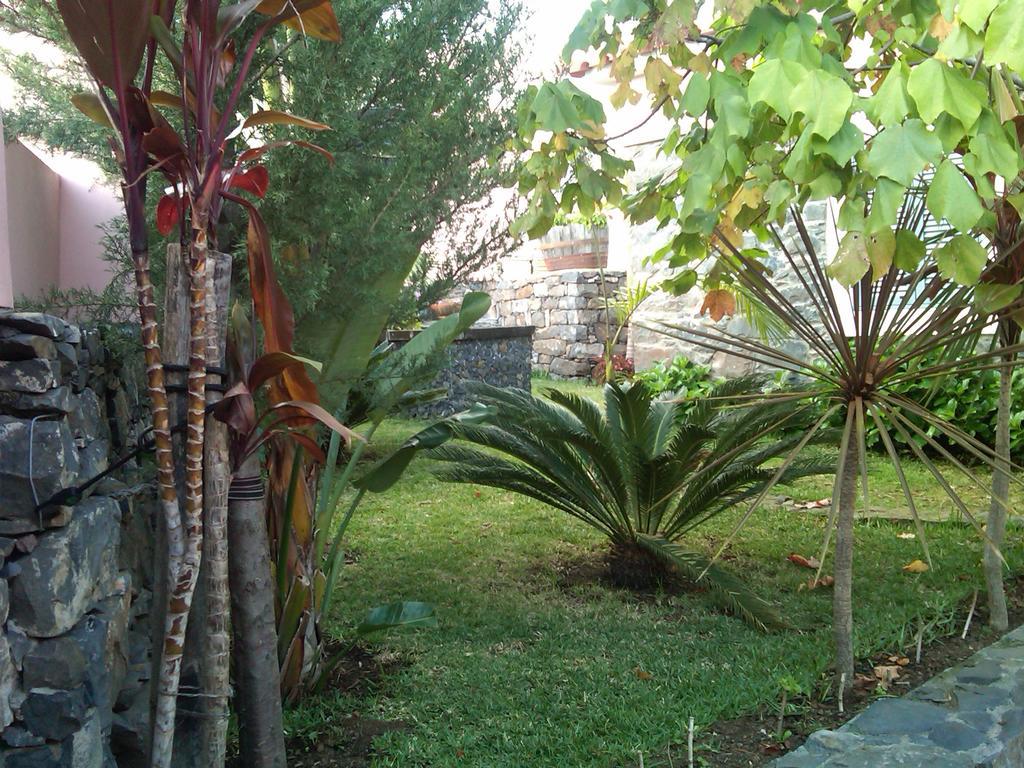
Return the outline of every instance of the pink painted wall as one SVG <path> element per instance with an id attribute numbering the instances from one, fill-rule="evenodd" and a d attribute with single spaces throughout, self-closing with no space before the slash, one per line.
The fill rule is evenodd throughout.
<path id="1" fill-rule="evenodd" d="M 11 273 L 15 300 L 20 296 L 35 297 L 43 293 L 48 287 L 59 284 L 60 268 L 60 178 L 54 173 L 26 147 L 17 142 L 6 146 L 7 226 Z"/>
<path id="2" fill-rule="evenodd" d="M 14 296 L 13 279 L 11 271 L 9 239 L 8 234 L 8 210 L 6 188 L 6 152 L 4 151 L 2 114 L 0 114 L 0 307 L 8 307 L 12 305 Z"/>
<path id="3" fill-rule="evenodd" d="M 61 175 L 60 196 L 60 255 L 59 284 L 61 288 L 86 287 L 101 291 L 110 281 L 109 266 L 102 260 L 101 232 L 98 227 L 116 217 L 125 215 L 122 197 L 110 188 L 78 175 Z"/>
<path id="4" fill-rule="evenodd" d="M 48 157 L 18 142 L 5 145 L 0 140 L 0 306 L 9 306 L 20 296 L 36 298 L 53 286 L 63 289 L 88 287 L 100 291 L 110 280 L 109 266 L 102 260 L 101 232 L 97 227 L 124 212 L 119 192 L 100 182 L 98 168 L 84 160 Z"/>

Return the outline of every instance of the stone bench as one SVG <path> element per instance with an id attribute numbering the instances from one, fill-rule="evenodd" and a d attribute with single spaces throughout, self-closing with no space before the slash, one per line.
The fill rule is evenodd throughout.
<path id="1" fill-rule="evenodd" d="M 927 766 L 940 768 L 1007 768 L 1024 766 L 1024 627 L 1020 627 L 959 665 L 940 674 L 903 697 L 878 700 L 839 729 L 815 732 L 802 747 L 771 763 L 772 768 L 883 768 L 894 766 Z"/>

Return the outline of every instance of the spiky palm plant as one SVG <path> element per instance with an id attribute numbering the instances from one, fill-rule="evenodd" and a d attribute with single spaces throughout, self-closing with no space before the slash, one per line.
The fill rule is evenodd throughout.
<path id="1" fill-rule="evenodd" d="M 780 436 L 775 424 L 799 425 L 807 418 L 803 409 L 792 409 L 787 401 L 740 409 L 731 407 L 735 397 L 751 389 L 751 380 L 738 380 L 722 385 L 707 399 L 685 414 L 677 402 L 655 401 L 645 387 L 608 383 L 604 389 L 604 409 L 587 398 L 549 389 L 546 400 L 521 390 L 475 385 L 473 395 L 493 412 L 486 424 L 455 424 L 454 436 L 472 445 L 446 444 L 430 454 L 448 464 L 437 472 L 443 480 L 489 486 L 523 494 L 563 511 L 607 535 L 611 546 L 610 562 L 612 579 L 625 586 L 646 586 L 675 571 L 696 582 L 704 575 L 709 592 L 720 604 L 761 629 L 781 623 L 768 604 L 753 594 L 735 575 L 711 563 L 705 555 L 684 549 L 679 542 L 688 532 L 736 504 L 759 494 L 777 473 L 769 463 L 790 451 L 801 438 L 798 432 Z M 830 470 L 816 461 L 791 462 L 780 480 L 786 481 Z"/>
<path id="2" fill-rule="evenodd" d="M 854 542 L 853 517 L 859 495 L 869 507 L 865 446 L 866 422 L 871 419 L 892 462 L 929 562 L 927 540 L 892 436 L 897 433 L 929 471 L 960 512 L 984 535 L 969 507 L 946 477 L 945 467 L 952 467 L 977 488 L 986 489 L 975 473 L 935 438 L 936 434 L 996 471 L 1009 465 L 995 451 L 899 392 L 903 383 L 1015 365 L 1024 345 L 986 346 L 981 340 L 992 324 L 992 312 L 1016 313 L 1024 302 L 1004 286 L 972 286 L 986 261 L 983 247 L 966 236 L 932 235 L 920 226 L 922 207 L 911 202 L 900 210 L 896 227 L 871 235 L 847 233 L 830 267 L 825 268 L 798 209 L 791 212 L 796 235 L 786 239 L 774 226 L 768 227 L 782 263 L 796 278 L 801 289 L 786 292 L 756 249 L 740 249 L 723 236 L 718 239 L 720 263 L 738 284 L 785 323 L 793 337 L 805 343 L 810 354 L 803 359 L 773 345 L 720 330 L 659 324 L 657 330 L 695 345 L 789 372 L 808 382 L 795 396 L 825 403 L 825 411 L 805 435 L 811 440 L 835 413 L 843 416 L 831 511 L 820 559 L 823 563 L 835 529 L 833 631 L 836 648 L 836 675 L 844 691 L 853 683 L 852 567 Z M 779 465 L 780 478 L 805 448 L 799 442 Z M 746 521 L 745 514 L 722 545 L 723 549 Z M 941 455 L 949 464 L 938 465 L 925 449 Z M 761 498 L 755 497 L 750 506 L 752 512 Z M 842 290 L 832 279 L 849 286 Z"/>

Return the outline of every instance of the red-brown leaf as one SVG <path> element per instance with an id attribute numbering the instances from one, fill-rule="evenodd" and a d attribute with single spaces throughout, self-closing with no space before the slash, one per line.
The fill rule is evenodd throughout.
<path id="1" fill-rule="evenodd" d="M 140 67 L 145 46 L 150 36 L 149 19 L 152 13 L 152 0 L 58 0 L 57 7 L 70 37 L 92 75 L 103 84 L 121 93 L 131 85 Z"/>
<path id="2" fill-rule="evenodd" d="M 320 3 L 298 0 L 265 0 L 255 9 L 260 13 L 273 16 L 282 15 L 284 23 L 308 36 L 338 43 L 341 39 L 341 31 L 330 0 L 324 0 Z M 299 13 L 295 15 L 296 8 Z"/>
<path id="3" fill-rule="evenodd" d="M 156 226 L 159 233 L 163 236 L 167 236 L 178 222 L 180 217 L 180 200 L 177 195 L 168 195 L 162 196 L 157 205 L 156 212 Z"/>
<path id="4" fill-rule="evenodd" d="M 815 558 L 808 558 L 795 552 L 790 554 L 786 557 L 789 561 L 799 566 L 811 569 L 818 569 L 820 565 L 819 561 Z"/>
<path id="5" fill-rule="evenodd" d="M 229 187 L 243 190 L 251 193 L 262 199 L 265 195 L 267 191 L 269 183 L 269 175 L 267 169 L 263 166 L 254 166 L 251 169 L 237 173 L 232 178 Z"/>

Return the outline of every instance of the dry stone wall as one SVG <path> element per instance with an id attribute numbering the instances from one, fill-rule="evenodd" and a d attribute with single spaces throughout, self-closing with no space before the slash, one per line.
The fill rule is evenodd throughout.
<path id="1" fill-rule="evenodd" d="M 472 286 L 490 293 L 492 300 L 490 315 L 492 321 L 501 326 L 535 326 L 532 358 L 533 370 L 559 378 L 588 378 L 602 355 L 608 332 L 608 315 L 605 310 L 604 295 L 611 297 L 625 284 L 626 274 L 619 271 L 604 271 L 604 289 L 600 270 L 564 270 L 550 273 L 523 276 L 515 280 L 499 280 Z M 623 332 L 614 353 L 626 355 L 627 332 Z"/>
<path id="2" fill-rule="evenodd" d="M 147 620 L 149 594 L 151 490 L 129 471 L 106 477 L 86 490 L 67 492 L 107 469 L 110 456 L 133 444 L 138 436 L 140 408 L 131 375 L 104 351 L 100 336 L 52 316 L 0 310 L 0 766 L 7 768 L 106 768 L 117 765 L 111 743 L 120 744 L 122 754 L 140 753 L 147 701 L 148 631 L 131 629 Z"/>

